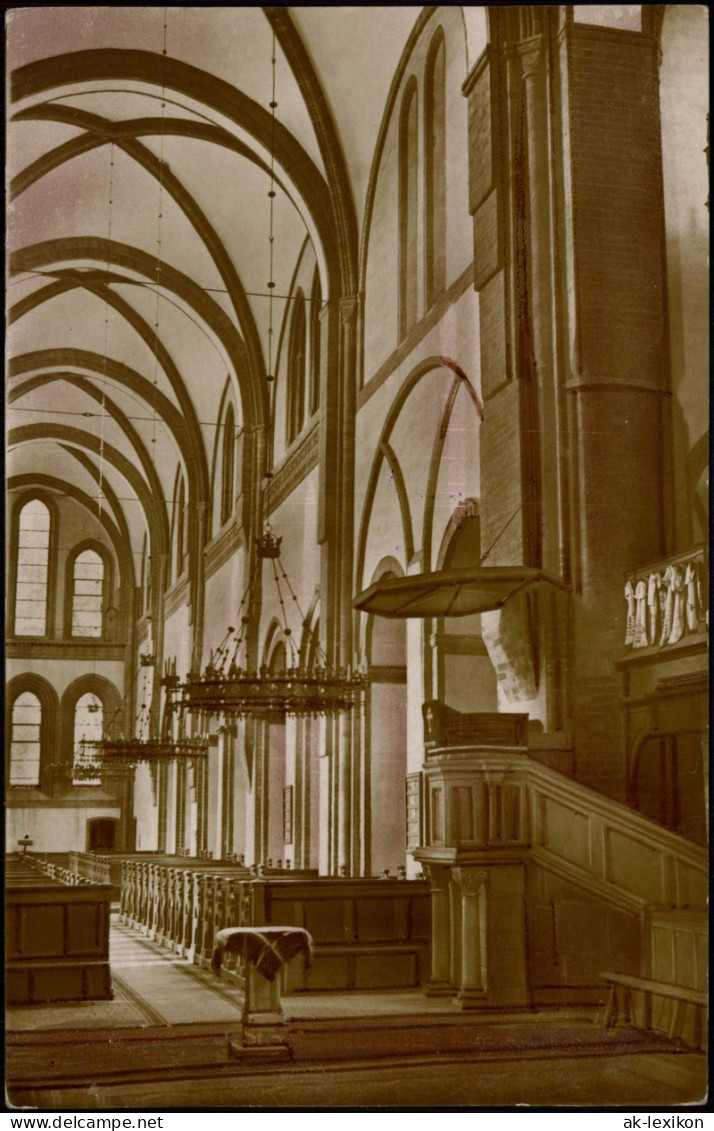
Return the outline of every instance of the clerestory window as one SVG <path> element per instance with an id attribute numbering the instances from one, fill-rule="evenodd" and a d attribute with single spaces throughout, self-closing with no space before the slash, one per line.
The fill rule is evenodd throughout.
<path id="1" fill-rule="evenodd" d="M 21 509 L 18 524 L 17 565 L 14 620 L 14 633 L 19 636 L 46 636 L 48 629 L 48 600 L 51 518 L 49 508 L 39 499 L 35 498 L 27 502 Z"/>
<path id="2" fill-rule="evenodd" d="M 72 637 L 101 637 L 103 632 L 105 565 L 102 556 L 95 550 L 85 549 L 76 556 L 73 566 L 71 632 Z"/>

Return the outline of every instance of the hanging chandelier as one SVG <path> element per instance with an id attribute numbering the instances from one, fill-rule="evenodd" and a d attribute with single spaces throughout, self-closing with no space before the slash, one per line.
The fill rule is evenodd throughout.
<path id="1" fill-rule="evenodd" d="M 111 724 L 98 747 L 102 768 L 117 766 L 133 767 L 144 762 L 152 766 L 174 763 L 192 764 L 206 758 L 209 744 L 207 736 L 186 736 L 181 733 L 183 719 L 179 719 L 179 736 L 173 736 L 174 724 L 173 718 L 175 691 L 178 681 L 175 672 L 167 672 L 160 682 L 166 693 L 165 715 L 160 735 L 156 734 L 156 713 L 151 711 L 151 689 L 156 658 L 150 641 L 146 650 L 140 653 L 137 677 L 143 672 L 143 690 L 140 697 L 142 701 L 134 725 L 135 735 L 127 737 L 115 733 L 116 727 Z M 166 101 L 165 78 L 162 71 L 160 150 L 158 185 L 157 235 L 153 363 L 152 383 L 155 393 L 158 389 L 162 259 L 162 226 L 165 170 L 164 151 L 164 126 Z M 164 69 L 167 56 L 167 9 L 164 9 L 162 58 Z M 154 400 L 152 410 L 152 462 L 155 450 L 157 414 Z"/>
<path id="2" fill-rule="evenodd" d="M 287 716 L 302 717 L 326 716 L 351 710 L 360 702 L 367 680 L 363 674 L 331 666 L 313 635 L 280 559 L 281 538 L 276 538 L 267 522 L 261 537 L 254 539 L 256 551 L 252 573 L 238 611 L 237 627 L 229 626 L 223 641 L 211 656 L 203 672 L 189 672 L 185 681 L 176 687 L 176 702 L 181 709 L 206 715 L 282 720 Z M 281 631 L 285 641 L 286 667 L 273 671 L 266 665 L 254 669 L 248 662 L 247 629 L 260 618 L 251 605 L 263 564 L 266 560 L 272 564 L 273 579 L 281 612 Z M 273 32 L 272 57 L 271 136 L 269 178 L 269 278 L 267 284 L 268 316 L 266 381 L 273 382 L 273 305 L 276 285 L 274 267 L 274 212 L 276 189 L 274 141 L 277 102 L 276 95 L 276 40 Z M 283 586 L 287 588 L 298 613 L 304 634 L 304 647 L 297 647 L 286 614 Z M 265 513 L 269 514 L 269 486 L 272 475 L 268 472 L 265 496 Z"/>
<path id="3" fill-rule="evenodd" d="M 120 738 L 116 740 L 106 739 L 100 743 L 99 750 L 103 770 L 113 766 L 134 766 L 140 763 L 157 764 L 186 761 L 205 758 L 208 750 L 208 740 L 203 738 L 189 738 L 173 740 L 130 738 Z"/>
<path id="4" fill-rule="evenodd" d="M 144 670 L 143 699 L 136 720 L 136 736 L 126 737 L 116 733 L 116 719 L 123 704 L 118 707 L 102 739 L 98 741 L 82 743 L 86 747 L 91 746 L 95 751 L 102 771 L 113 767 L 134 767 L 142 762 L 151 765 L 175 763 L 192 763 L 207 756 L 209 743 L 207 735 L 174 738 L 168 733 L 161 737 L 153 736 L 149 698 L 149 679 L 145 671 L 155 663 L 153 654 L 141 653 L 139 671 Z M 161 682 L 167 693 L 167 709 L 164 730 L 171 731 L 174 704 L 174 694 L 179 681 L 175 674 L 167 674 Z"/>
<path id="5" fill-rule="evenodd" d="M 280 559 L 281 538 L 276 538 L 268 523 L 262 537 L 256 540 L 256 567 L 239 609 L 239 629 L 229 626 L 225 637 L 202 673 L 190 672 L 185 681 L 176 687 L 179 707 L 192 712 L 278 720 L 287 717 L 320 717 L 351 710 L 358 704 L 368 682 L 364 674 L 330 666 L 318 645 L 315 650 L 315 659 L 310 665 L 299 655 L 287 620 L 283 584 L 287 588 L 300 614 L 303 628 L 309 631 L 309 624 L 300 611 L 298 600 Z M 265 665 L 253 670 L 240 661 L 246 640 L 247 627 L 252 623 L 250 601 L 258 571 L 266 559 L 272 563 L 274 583 L 282 616 L 282 633 L 291 662 L 284 670 L 272 671 Z"/>

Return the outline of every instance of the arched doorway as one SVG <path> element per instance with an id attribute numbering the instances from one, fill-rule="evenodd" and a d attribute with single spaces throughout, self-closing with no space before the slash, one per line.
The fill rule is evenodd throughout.
<path id="1" fill-rule="evenodd" d="M 707 844 L 707 825 L 703 791 L 701 785 L 705 753 L 701 735 L 697 730 L 679 733 L 656 733 L 645 736 L 637 748 L 633 761 L 630 782 L 630 804 L 645 815 L 678 833 L 699 843 Z"/>
<path id="2" fill-rule="evenodd" d="M 114 851 L 117 839 L 117 833 L 118 819 L 101 817 L 88 820 L 86 828 L 86 850 L 90 852 L 105 853 Z"/>

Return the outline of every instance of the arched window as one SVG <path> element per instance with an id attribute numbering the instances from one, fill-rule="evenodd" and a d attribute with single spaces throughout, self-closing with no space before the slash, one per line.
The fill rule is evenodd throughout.
<path id="1" fill-rule="evenodd" d="M 304 425 L 305 397 L 306 340 L 305 302 L 302 290 L 298 290 L 293 304 L 288 351 L 287 402 L 287 441 L 289 445 L 298 436 Z"/>
<path id="2" fill-rule="evenodd" d="M 37 695 L 28 690 L 18 695 L 13 704 L 12 713 L 10 761 L 10 786 L 37 787 L 39 783 L 41 750 L 42 710 L 41 702 Z"/>
<path id="3" fill-rule="evenodd" d="M 314 414 L 319 407 L 320 401 L 321 332 L 321 322 L 320 317 L 322 306 L 322 295 L 319 271 L 316 267 L 311 291 L 310 326 L 310 415 Z"/>
<path id="4" fill-rule="evenodd" d="M 142 613 L 148 612 L 148 575 L 149 567 L 147 547 L 147 537 L 145 533 L 143 541 L 141 557 L 141 579 L 140 583 L 141 591 L 141 607 Z"/>
<path id="5" fill-rule="evenodd" d="M 14 628 L 15 636 L 46 636 L 48 629 L 48 600 L 51 518 L 49 509 L 40 499 L 36 498 L 27 502 L 20 511 L 18 525 L 17 561 Z"/>
<path id="6" fill-rule="evenodd" d="M 152 566 L 151 547 L 145 536 L 146 565 L 145 566 L 145 586 L 144 609 L 146 613 L 151 613 L 152 594 L 152 586 L 153 582 L 152 571 Z"/>
<path id="7" fill-rule="evenodd" d="M 187 525 L 185 480 L 182 472 L 179 467 L 176 479 L 174 494 L 173 534 L 174 566 L 174 580 L 180 576 L 184 569 L 187 553 Z"/>
<path id="8" fill-rule="evenodd" d="M 229 405 L 225 414 L 223 435 L 222 454 L 221 516 L 221 524 L 225 524 L 232 515 L 234 502 L 235 461 L 235 419 L 232 405 Z"/>
<path id="9" fill-rule="evenodd" d="M 445 43 L 442 29 L 438 29 L 431 42 L 427 59 L 425 74 L 425 113 L 424 136 L 425 158 L 425 210 L 426 232 L 425 266 L 426 274 L 426 307 L 430 308 L 445 288 L 446 274 L 446 209 L 445 154 L 446 123 L 445 118 Z"/>
<path id="10" fill-rule="evenodd" d="M 287 654 L 284 640 L 280 639 L 275 645 L 271 654 L 268 667 L 271 674 L 277 674 L 285 671 L 287 667 Z"/>
<path id="11" fill-rule="evenodd" d="M 403 97 L 400 119 L 399 140 L 399 329 L 400 339 L 404 337 L 416 321 L 418 292 L 417 241 L 417 193 L 418 142 L 417 127 L 417 84 L 413 79 L 408 85 Z"/>
<path id="12" fill-rule="evenodd" d="M 104 712 L 102 701 L 91 691 L 79 697 L 75 704 L 73 742 L 73 784 L 93 785 L 100 784 L 100 778 L 97 770 L 98 748 L 96 744 L 100 742 L 103 734 Z"/>
<path id="13" fill-rule="evenodd" d="M 105 566 L 102 556 L 95 550 L 89 548 L 80 552 L 74 560 L 72 586 L 71 635 L 77 637 L 101 637 L 103 633 L 103 625 Z"/>

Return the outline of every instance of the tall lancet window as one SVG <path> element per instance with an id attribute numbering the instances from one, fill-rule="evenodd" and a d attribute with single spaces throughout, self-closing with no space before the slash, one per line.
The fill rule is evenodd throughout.
<path id="1" fill-rule="evenodd" d="M 49 508 L 39 499 L 32 499 L 23 506 L 19 514 L 14 628 L 15 636 L 47 636 L 49 568 L 51 518 Z"/>
<path id="2" fill-rule="evenodd" d="M 413 79 L 408 85 L 403 97 L 400 119 L 399 138 L 399 335 L 401 340 L 417 320 L 418 286 L 418 250 L 417 245 L 418 231 L 417 218 L 418 196 L 417 174 L 418 168 L 418 145 L 417 90 L 416 83 Z"/>
<path id="3" fill-rule="evenodd" d="M 298 290 L 293 302 L 288 351 L 287 402 L 287 443 L 292 443 L 304 426 L 305 404 L 306 335 L 305 302 L 303 292 Z"/>
<path id="4" fill-rule="evenodd" d="M 71 627 L 71 635 L 83 637 L 101 637 L 103 624 L 104 586 L 105 571 L 104 562 L 100 554 L 93 549 L 85 549 L 75 557 L 73 569 L 73 585 Z"/>
<path id="5" fill-rule="evenodd" d="M 311 291 L 310 322 L 310 415 L 314 414 L 319 407 L 320 401 L 321 332 L 321 323 L 322 295 L 319 271 L 316 267 Z"/>
<path id="6" fill-rule="evenodd" d="M 12 719 L 10 761 L 10 786 L 37 787 L 39 783 L 41 743 L 42 707 L 39 698 L 30 691 L 25 691 L 16 697 L 12 710 Z"/>
<path id="7" fill-rule="evenodd" d="M 225 524 L 232 515 L 234 502 L 235 461 L 235 420 L 233 406 L 229 405 L 225 414 L 224 423 L 222 453 L 221 511 L 221 524 Z"/>
<path id="8" fill-rule="evenodd" d="M 94 694 L 90 692 L 80 696 L 76 703 L 74 717 L 74 754 L 73 777 L 74 784 L 93 785 L 100 784 L 100 778 L 95 770 L 98 754 L 98 743 L 102 740 L 104 716 L 102 701 Z"/>
<path id="9" fill-rule="evenodd" d="M 188 538 L 187 523 L 187 514 L 185 480 L 182 471 L 178 471 L 174 500 L 174 542 L 175 564 L 175 579 L 182 574 L 186 563 Z"/>
<path id="10" fill-rule="evenodd" d="M 446 287 L 446 194 L 445 171 L 446 158 L 445 149 L 445 43 L 443 31 L 438 29 L 431 42 L 427 59 L 425 74 L 425 119 L 424 134 L 425 156 L 425 208 L 426 240 L 425 269 L 426 304 L 429 309 Z"/>

